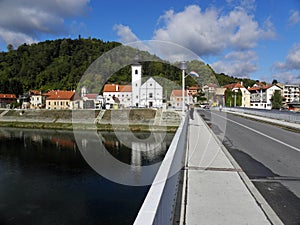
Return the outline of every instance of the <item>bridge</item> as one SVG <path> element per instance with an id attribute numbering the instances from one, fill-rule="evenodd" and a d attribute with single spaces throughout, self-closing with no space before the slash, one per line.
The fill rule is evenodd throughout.
<path id="1" fill-rule="evenodd" d="M 163 225 L 172 224 L 184 224 L 188 225 L 201 224 L 261 224 L 284 224 L 250 180 L 246 174 L 217 137 L 199 114 L 195 112 L 194 119 L 189 119 L 188 115 L 183 116 L 183 119 L 175 135 L 171 145 L 162 163 L 160 168 L 139 212 L 134 223 L 136 225 L 146 225 L 159 224 Z M 220 116 L 215 116 L 216 123 L 221 123 L 225 121 Z"/>

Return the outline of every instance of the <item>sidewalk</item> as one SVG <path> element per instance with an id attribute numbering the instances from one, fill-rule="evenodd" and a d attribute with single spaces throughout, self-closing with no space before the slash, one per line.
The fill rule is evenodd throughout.
<path id="1" fill-rule="evenodd" d="M 221 146 L 200 116 L 195 111 L 194 120 L 190 120 L 189 126 L 188 147 L 187 179 L 186 208 L 185 221 L 187 225 L 203 224 L 205 225 L 214 224 L 231 225 L 235 224 L 239 225 L 244 224 L 262 225 L 271 223 L 269 219 L 277 224 L 281 223 L 276 214 L 272 211 L 264 200 L 259 201 L 253 197 L 249 190 L 257 189 L 253 186 L 248 188 L 252 183 L 241 178 L 241 174 L 245 175 L 238 166 L 234 167 L 228 154 Z M 275 218 L 267 218 L 262 208 L 258 205 L 257 200 L 262 205 L 266 206 L 269 211 L 268 215 Z M 247 181 L 251 184 L 246 185 Z"/>

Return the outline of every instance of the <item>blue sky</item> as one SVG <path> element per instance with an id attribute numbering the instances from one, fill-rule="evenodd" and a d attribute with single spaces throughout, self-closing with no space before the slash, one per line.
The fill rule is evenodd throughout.
<path id="1" fill-rule="evenodd" d="M 108 41 L 118 41 L 124 43 L 140 40 L 161 40 L 176 43 L 193 51 L 213 67 L 216 72 L 221 72 L 238 77 L 247 77 L 271 82 L 274 78 L 281 82 L 300 83 L 300 0 L 287 0 L 283 2 L 276 0 L 164 0 L 141 1 L 133 0 L 122 1 L 112 0 L 105 1 L 95 0 L 8 0 L 0 0 L 0 51 L 6 51 L 7 44 L 12 44 L 16 47 L 23 43 L 32 43 L 52 39 L 68 37 L 77 38 L 79 34 L 83 37 L 93 37 Z"/>

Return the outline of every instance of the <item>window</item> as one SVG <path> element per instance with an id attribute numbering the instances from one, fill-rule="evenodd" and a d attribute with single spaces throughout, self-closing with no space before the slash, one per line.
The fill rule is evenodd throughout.
<path id="1" fill-rule="evenodd" d="M 138 85 L 136 82 L 135 86 L 137 87 Z"/>
<path id="2" fill-rule="evenodd" d="M 150 86 L 152 86 L 152 83 L 150 83 Z"/>
<path id="3" fill-rule="evenodd" d="M 149 98 L 153 98 L 153 93 L 149 93 Z"/>
<path id="4" fill-rule="evenodd" d="M 136 99 L 138 99 L 138 95 L 136 95 Z"/>
<path id="5" fill-rule="evenodd" d="M 135 73 L 136 74 L 138 74 L 138 70 L 136 68 Z"/>

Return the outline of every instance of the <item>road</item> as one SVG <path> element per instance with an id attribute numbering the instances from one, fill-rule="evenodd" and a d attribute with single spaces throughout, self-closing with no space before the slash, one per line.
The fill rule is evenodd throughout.
<path id="1" fill-rule="evenodd" d="M 296 133 L 279 127 L 229 114 L 223 112 L 204 110 L 197 111 L 211 127 L 214 132 L 222 141 L 225 146 L 267 201 L 285 224 L 289 225 L 300 224 L 300 133 Z"/>

